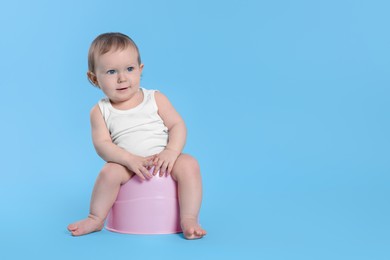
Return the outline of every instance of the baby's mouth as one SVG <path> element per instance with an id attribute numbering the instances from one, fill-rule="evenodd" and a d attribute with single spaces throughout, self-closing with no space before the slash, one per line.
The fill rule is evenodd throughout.
<path id="1" fill-rule="evenodd" d="M 123 87 L 125 88 L 119 88 L 116 90 L 122 91 L 128 89 L 128 87 Z"/>

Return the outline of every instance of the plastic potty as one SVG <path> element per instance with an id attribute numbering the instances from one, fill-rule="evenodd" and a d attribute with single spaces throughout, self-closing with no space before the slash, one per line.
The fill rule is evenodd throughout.
<path id="1" fill-rule="evenodd" d="M 161 177 L 157 175 L 148 180 L 142 180 L 135 174 L 128 182 L 121 186 L 118 196 L 107 218 L 106 225 L 106 229 L 115 232 L 133 234 L 169 234 L 182 232 L 180 225 L 179 208 L 177 192 L 177 184 L 170 175 Z"/>

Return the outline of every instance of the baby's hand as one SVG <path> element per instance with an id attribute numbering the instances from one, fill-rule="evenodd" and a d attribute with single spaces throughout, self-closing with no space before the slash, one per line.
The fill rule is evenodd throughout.
<path id="1" fill-rule="evenodd" d="M 156 155 L 151 156 L 147 157 L 143 157 L 134 155 L 132 155 L 129 160 L 127 167 L 130 170 L 140 177 L 143 180 L 152 178 L 152 174 L 148 171 L 153 167 L 154 160 L 156 156 Z"/>
<path id="2" fill-rule="evenodd" d="M 159 175 L 160 177 L 164 175 L 165 174 L 169 175 L 171 172 L 173 168 L 174 164 L 176 160 L 180 154 L 179 152 L 169 149 L 165 149 L 155 157 L 153 162 L 155 166 L 153 173 L 153 175 L 156 175 L 158 171 L 160 171 Z"/>

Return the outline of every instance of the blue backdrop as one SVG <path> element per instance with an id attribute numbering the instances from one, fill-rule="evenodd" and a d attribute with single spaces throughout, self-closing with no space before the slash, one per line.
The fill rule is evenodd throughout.
<path id="1" fill-rule="evenodd" d="M 1 110 L 0 259 L 170 259 L 174 258 L 205 259 L 390 259 L 389 237 L 390 109 L 390 65 L 389 2 L 384 0 L 254 1 L 74 1 L 16 1 L 2 2 L 0 10 L 0 80 L 2 95 Z M 130 35 L 139 46 L 145 67 L 142 82 L 143 87 L 158 89 L 165 93 L 185 119 L 189 130 L 186 151 L 198 158 L 201 165 L 204 184 L 204 200 L 200 222 L 209 232 L 208 236 L 199 241 L 186 241 L 179 235 L 146 236 L 124 235 L 104 231 L 79 238 L 72 238 L 65 228 L 68 224 L 87 215 L 92 187 L 103 162 L 95 153 L 90 139 L 89 110 L 104 95 L 88 83 L 86 76 L 88 45 L 99 33 L 119 31 Z"/>

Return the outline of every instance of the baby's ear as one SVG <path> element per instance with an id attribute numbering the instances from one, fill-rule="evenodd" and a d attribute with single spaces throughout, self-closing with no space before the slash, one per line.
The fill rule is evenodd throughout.
<path id="1" fill-rule="evenodd" d="M 99 87 L 98 84 L 96 75 L 92 72 L 90 71 L 88 71 L 87 74 L 88 79 L 90 82 L 91 83 L 95 86 Z"/>
<path id="2" fill-rule="evenodd" d="M 139 68 L 140 68 L 141 75 L 140 76 L 141 80 L 143 77 L 143 72 L 144 64 L 140 64 Z"/>

